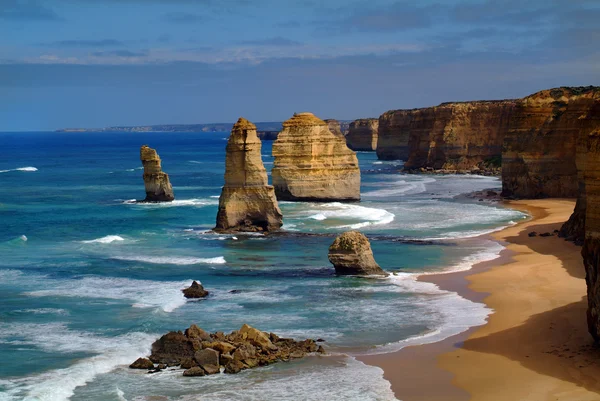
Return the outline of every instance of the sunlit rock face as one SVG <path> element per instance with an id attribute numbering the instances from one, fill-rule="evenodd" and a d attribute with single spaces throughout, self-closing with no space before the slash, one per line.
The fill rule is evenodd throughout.
<path id="1" fill-rule="evenodd" d="M 145 186 L 146 197 L 143 202 L 167 202 L 175 200 L 171 184 L 170 183 L 168 174 L 164 173 L 161 168 L 161 160 L 156 151 L 146 145 L 143 145 L 140 150 L 140 157 L 144 169 L 143 178 Z"/>
<path id="2" fill-rule="evenodd" d="M 283 123 L 283 128 L 273 146 L 274 166 L 272 172 L 272 177 L 276 195 L 279 200 L 296 201 L 355 201 L 360 199 L 360 171 L 356 154 L 347 147 L 345 139 L 332 133 L 329 129 L 327 123 L 310 113 L 299 113 Z"/>
<path id="3" fill-rule="evenodd" d="M 234 126 L 231 132 L 226 149 L 226 162 L 225 181 L 220 198 L 215 230 L 232 232 L 241 231 L 271 231 L 279 229 L 282 225 L 282 214 L 278 206 L 273 186 L 268 185 L 268 177 L 261 158 L 261 141 L 257 138 L 256 126 L 244 118 L 240 118 Z"/>

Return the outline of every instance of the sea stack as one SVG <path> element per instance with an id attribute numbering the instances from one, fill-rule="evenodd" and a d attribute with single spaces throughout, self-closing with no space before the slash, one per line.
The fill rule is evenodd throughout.
<path id="1" fill-rule="evenodd" d="M 256 125 L 241 117 L 233 127 L 226 149 L 226 161 L 225 182 L 219 200 L 219 208 L 216 221 L 215 231 L 224 232 L 242 232 L 271 231 L 279 229 L 282 225 L 282 214 L 278 206 L 273 186 L 268 185 L 268 177 L 261 158 L 261 141 L 257 138 Z"/>
<path id="2" fill-rule="evenodd" d="M 378 134 L 379 120 L 374 118 L 367 119 L 359 119 L 350 123 L 349 127 L 349 131 L 346 137 L 346 141 L 349 148 L 355 151 L 373 151 L 377 149 Z"/>
<path id="3" fill-rule="evenodd" d="M 387 275 L 387 273 L 375 262 L 369 241 L 365 235 L 357 231 L 348 231 L 337 237 L 329 248 L 328 259 L 333 264 L 337 274 L 344 275 Z"/>
<path id="4" fill-rule="evenodd" d="M 329 129 L 333 134 L 337 136 L 342 137 L 344 136 L 341 129 L 341 125 L 339 121 L 334 119 L 326 119 L 324 120 L 327 124 Z"/>
<path id="5" fill-rule="evenodd" d="M 156 151 L 146 145 L 143 145 L 140 150 L 140 156 L 144 169 L 143 178 L 145 186 L 146 196 L 143 202 L 169 202 L 174 200 L 174 196 L 171 184 L 170 183 L 168 174 L 164 173 L 161 168 L 161 160 Z"/>
<path id="6" fill-rule="evenodd" d="M 297 201 L 356 201 L 360 199 L 360 172 L 356 154 L 346 146 L 345 139 L 335 135 L 330 131 L 326 122 L 318 118 L 311 113 L 299 113 L 283 123 L 283 128 L 273 146 L 274 166 L 272 172 L 273 184 L 278 200 Z"/>

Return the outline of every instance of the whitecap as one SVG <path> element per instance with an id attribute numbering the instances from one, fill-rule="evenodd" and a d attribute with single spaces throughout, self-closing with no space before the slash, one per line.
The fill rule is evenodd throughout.
<path id="1" fill-rule="evenodd" d="M 141 308 L 158 308 L 167 313 L 171 312 L 185 304 L 186 300 L 180 289 L 187 288 L 193 279 L 175 282 L 169 281 L 156 281 L 109 277 L 85 277 L 81 279 L 55 280 L 29 276 L 28 279 L 34 281 L 38 287 L 48 289 L 25 292 L 25 296 L 38 297 L 58 297 L 81 298 L 108 299 L 131 301 L 132 307 Z"/>
<path id="2" fill-rule="evenodd" d="M 343 229 L 348 228 L 353 229 L 357 229 L 373 225 L 383 225 L 391 223 L 396 218 L 394 214 L 384 209 L 375 208 L 337 202 L 332 203 L 318 204 L 311 204 L 311 206 L 319 209 L 311 209 L 307 214 L 309 219 L 321 221 L 331 220 L 338 221 L 357 221 L 350 224 L 340 225 L 328 228 L 337 229 Z"/>
<path id="3" fill-rule="evenodd" d="M 222 256 L 207 258 L 181 257 L 155 256 L 147 256 L 131 255 L 129 256 L 112 256 L 113 259 L 128 261 L 135 261 L 154 264 L 163 264 L 184 265 L 207 264 L 226 264 L 226 259 Z"/>
<path id="4" fill-rule="evenodd" d="M 108 235 L 103 237 L 92 240 L 81 241 L 81 243 L 90 244 L 95 243 L 108 244 L 117 241 L 125 241 L 125 239 L 120 236 L 116 235 Z"/>
<path id="5" fill-rule="evenodd" d="M 0 170 L 0 173 L 4 173 L 13 171 L 30 172 L 34 172 L 39 170 L 35 167 L 29 166 L 28 167 L 24 167 L 6 170 Z"/>
<path id="6" fill-rule="evenodd" d="M 398 180 L 393 182 L 386 182 L 376 184 L 385 188 L 380 189 L 363 193 L 360 196 L 367 197 L 387 197 L 397 195 L 417 194 L 425 192 L 427 190 L 426 185 L 437 181 L 433 178 L 424 178 L 417 181 Z"/>
<path id="7" fill-rule="evenodd" d="M 26 344 L 40 348 L 46 352 L 57 353 L 93 353 L 98 355 L 80 360 L 66 368 L 51 370 L 43 373 L 31 375 L 2 382 L 3 391 L 8 400 L 66 400 L 73 396 L 75 389 L 93 381 L 96 376 L 110 372 L 119 366 L 129 364 L 137 358 L 149 354 L 151 343 L 156 339 L 156 335 L 136 332 L 116 337 L 105 337 L 87 332 L 70 330 L 63 323 L 52 323 L 48 324 L 5 324 L 0 329 L 0 342 L 9 343 L 15 343 L 10 337 L 17 337 L 19 344 Z"/>
<path id="8" fill-rule="evenodd" d="M 164 208 L 185 206 L 190 207 L 201 207 L 214 205 L 218 205 L 218 202 L 213 199 L 190 199 L 176 200 L 169 202 L 155 202 L 151 203 L 139 202 L 135 199 L 131 199 L 122 202 L 125 204 L 132 204 L 140 207 L 149 208 Z"/>

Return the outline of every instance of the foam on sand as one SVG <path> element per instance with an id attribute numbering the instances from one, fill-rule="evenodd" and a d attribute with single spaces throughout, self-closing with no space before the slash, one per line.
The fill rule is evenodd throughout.
<path id="1" fill-rule="evenodd" d="M 81 243 L 90 244 L 97 243 L 104 244 L 108 244 L 117 241 L 125 241 L 125 239 L 120 236 L 116 235 L 107 235 L 107 236 L 99 238 L 92 240 L 81 241 Z"/>

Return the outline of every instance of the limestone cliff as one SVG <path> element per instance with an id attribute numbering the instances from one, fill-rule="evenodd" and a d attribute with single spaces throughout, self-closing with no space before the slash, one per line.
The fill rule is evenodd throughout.
<path id="1" fill-rule="evenodd" d="M 328 255 L 329 261 L 333 264 L 337 274 L 348 275 L 387 275 L 375 261 L 369 241 L 365 235 L 357 231 L 348 231 L 338 236 L 330 246 Z"/>
<path id="2" fill-rule="evenodd" d="M 350 123 L 348 134 L 346 136 L 346 142 L 349 148 L 355 151 L 373 151 L 377 149 L 378 134 L 379 120 L 371 118 L 369 119 L 359 119 Z"/>
<path id="3" fill-rule="evenodd" d="M 588 304 L 587 318 L 589 331 L 596 341 L 600 341 L 600 130 L 597 130 L 589 135 L 586 148 L 587 152 L 585 166 L 583 175 L 586 193 L 585 230 L 585 239 L 582 251 L 586 273 L 587 294 Z"/>
<path id="4" fill-rule="evenodd" d="M 283 128 L 273 146 L 274 166 L 272 172 L 273 184 L 278 200 L 307 201 L 352 201 L 360 199 L 360 171 L 356 154 L 347 147 L 344 138 L 335 135 L 329 131 L 327 123 L 310 113 L 299 113 L 283 123 Z"/>
<path id="5" fill-rule="evenodd" d="M 482 101 L 444 103 L 438 106 L 419 109 L 388 111 L 379 118 L 379 134 L 377 146 L 378 158 L 386 160 L 400 159 L 405 161 L 404 168 L 409 169 L 426 168 L 456 170 L 468 170 L 478 167 L 494 166 L 499 163 L 502 151 L 502 143 L 516 103 L 512 100 Z"/>
<path id="6" fill-rule="evenodd" d="M 339 121 L 334 119 L 327 119 L 323 120 L 327 123 L 329 129 L 334 135 L 342 137 L 344 136 L 341 129 L 341 125 Z"/>
<path id="7" fill-rule="evenodd" d="M 538 92 L 522 99 L 516 107 L 509 130 L 505 138 L 502 165 L 503 172 L 502 177 L 503 195 L 527 198 L 560 197 L 576 197 L 578 193 L 576 152 L 578 136 L 593 126 L 592 120 L 597 119 L 591 110 L 594 103 L 599 96 L 599 88 L 591 87 L 562 87 Z"/>
<path id="8" fill-rule="evenodd" d="M 168 174 L 164 173 L 161 168 L 161 160 L 156 151 L 146 145 L 143 145 L 140 150 L 140 157 L 144 169 L 143 178 L 145 186 L 146 197 L 143 202 L 167 202 L 175 200 L 171 184 L 170 183 Z"/>
<path id="9" fill-rule="evenodd" d="M 215 231 L 270 231 L 278 229 L 282 226 L 282 214 L 278 206 L 273 187 L 268 185 L 268 177 L 261 159 L 261 142 L 256 135 L 256 126 L 247 120 L 240 118 L 234 126 L 231 132 L 226 149 L 226 161 L 225 182 L 220 198 Z"/>

